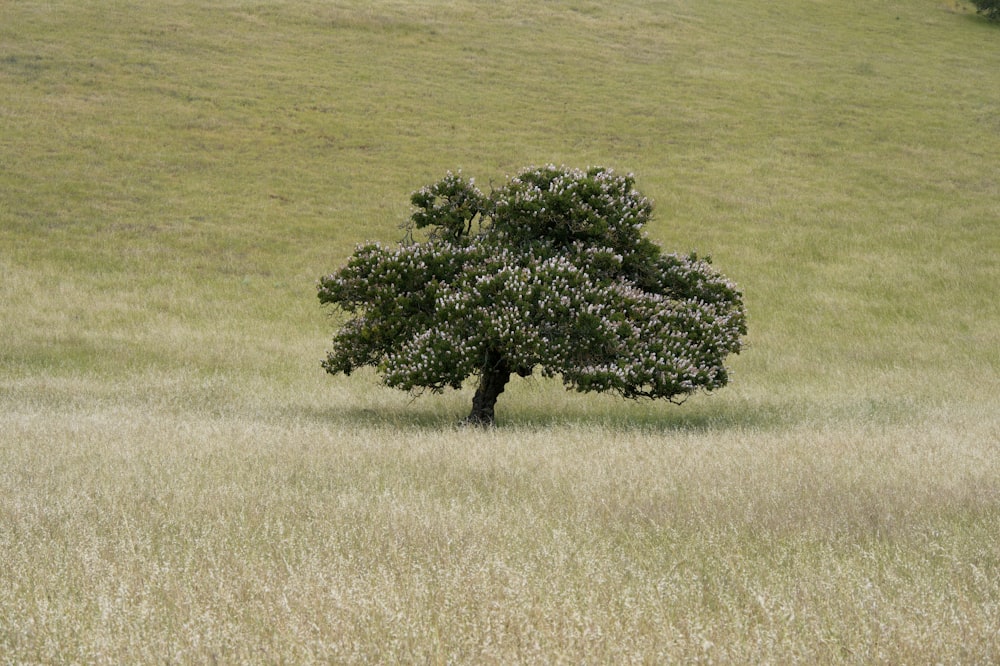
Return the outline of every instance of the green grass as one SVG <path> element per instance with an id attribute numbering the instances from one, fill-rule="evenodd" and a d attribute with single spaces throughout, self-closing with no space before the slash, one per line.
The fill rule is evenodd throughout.
<path id="1" fill-rule="evenodd" d="M 0 8 L 0 663 L 247 662 L 630 662 L 985 663 L 1000 660 L 1000 310 L 995 302 L 1000 275 L 1000 30 L 956 2 L 595 2 L 319 2 L 20 2 Z M 658 208 L 651 235 L 669 250 L 705 252 L 744 289 L 750 316 L 749 348 L 733 361 L 733 385 L 679 407 L 565 393 L 557 382 L 515 379 L 498 403 L 499 430 L 482 433 L 454 428 L 472 396 L 469 391 L 417 399 L 380 388 L 373 373 L 330 379 L 318 367 L 334 325 L 315 300 L 315 280 L 340 265 L 359 241 L 399 239 L 411 191 L 458 167 L 485 186 L 528 164 L 549 162 L 630 170 Z"/>

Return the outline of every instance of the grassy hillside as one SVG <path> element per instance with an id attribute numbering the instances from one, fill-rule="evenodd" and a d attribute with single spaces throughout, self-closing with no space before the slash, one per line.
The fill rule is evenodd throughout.
<path id="1" fill-rule="evenodd" d="M 455 167 L 490 183 L 530 163 L 605 164 L 637 173 L 641 188 L 658 202 L 659 223 L 652 234 L 671 249 L 708 251 L 745 289 L 754 318 L 753 349 L 737 366 L 750 383 L 776 391 L 842 393 L 844 381 L 877 393 L 920 390 L 935 397 L 988 379 L 997 365 L 994 287 L 997 271 L 996 120 L 995 27 L 934 4 L 857 3 L 780 9 L 748 3 L 743 11 L 648 2 L 603 9 L 598 3 L 484 10 L 474 4 L 376 6 L 295 2 L 260 6 L 237 3 L 189 4 L 21 3 L 3 9 L 4 161 L 4 323 L 18 321 L 3 359 L 31 376 L 37 368 L 99 373 L 138 369 L 156 372 L 187 364 L 300 371 L 289 350 L 256 349 L 272 340 L 313 340 L 322 332 L 310 294 L 317 276 L 337 266 L 360 239 L 396 239 L 410 191 Z M 925 378 L 957 373 L 948 390 Z"/>
<path id="2" fill-rule="evenodd" d="M 0 653 L 20 662 L 407 660 L 430 661 L 659 661 L 984 662 L 1000 659 L 1000 418 L 1000 31 L 959 2 L 648 2 L 319 1 L 19 2 L 0 3 L 0 561 Z M 452 429 L 472 395 L 456 393 L 416 400 L 378 387 L 374 374 L 330 379 L 318 367 L 334 325 L 315 300 L 315 280 L 340 265 L 359 241 L 398 239 L 411 191 L 453 169 L 495 184 L 522 166 L 549 162 L 630 170 L 657 208 L 651 235 L 669 250 L 705 252 L 744 289 L 750 313 L 749 348 L 733 362 L 733 385 L 678 407 L 571 394 L 543 379 L 514 380 L 498 404 L 499 431 L 474 433 Z"/>

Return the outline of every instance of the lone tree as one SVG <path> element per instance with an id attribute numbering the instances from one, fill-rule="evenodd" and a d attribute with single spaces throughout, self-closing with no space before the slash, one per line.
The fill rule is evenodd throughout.
<path id="1" fill-rule="evenodd" d="M 336 335 L 323 366 L 330 374 L 349 373 L 360 366 L 375 366 L 387 385 L 405 390 L 460 388 L 467 377 L 479 377 L 467 423 L 493 425 L 495 403 L 514 373 L 526 378 L 537 368 L 544 377 L 560 376 L 566 386 L 581 391 L 611 391 L 627 398 L 663 398 L 677 402 L 698 389 L 712 390 L 727 384 L 726 355 L 739 352 L 746 327 L 742 297 L 736 286 L 713 269 L 708 259 L 664 253 L 641 232 L 651 215 L 652 204 L 634 188 L 634 178 L 598 166 L 585 171 L 550 166 L 527 169 L 487 195 L 456 173 L 413 193 L 408 238 L 398 245 L 360 244 L 345 266 L 318 281 L 319 301 L 338 306 L 350 316 Z M 412 230 L 430 228 L 425 241 L 413 241 Z"/>

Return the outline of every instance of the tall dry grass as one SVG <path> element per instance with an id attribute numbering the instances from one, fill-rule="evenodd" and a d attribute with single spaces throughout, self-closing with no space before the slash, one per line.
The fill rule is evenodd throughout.
<path id="1" fill-rule="evenodd" d="M 1000 657 L 1000 539 L 996 528 L 1000 495 L 997 411 L 948 407 L 899 418 L 806 419 L 769 426 L 713 425 L 710 420 L 621 423 L 611 409 L 560 422 L 525 422 L 488 432 L 455 428 L 428 411 L 413 413 L 391 395 L 358 399 L 343 386 L 334 405 L 276 392 L 227 412 L 108 398 L 72 405 L 19 403 L 0 417 L 7 438 L 0 463 L 1 642 L 12 663 L 226 662 L 643 663 L 687 661 L 723 663 L 987 663 Z"/>

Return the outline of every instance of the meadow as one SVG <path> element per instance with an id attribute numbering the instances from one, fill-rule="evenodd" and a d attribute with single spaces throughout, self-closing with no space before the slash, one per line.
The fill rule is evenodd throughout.
<path id="1" fill-rule="evenodd" d="M 958 0 L 765 2 L 378 0 L 167 1 L 21 0 L 0 3 L 0 664 L 235 663 L 997 663 L 1000 659 L 1000 31 Z M 485 188 L 529 164 L 603 165 L 632 173 L 657 210 L 649 235 L 668 250 L 702 252 L 742 287 L 750 317 L 746 351 L 732 360 L 732 385 L 679 406 L 565 392 L 559 381 L 515 378 L 499 401 L 495 430 L 460 429 L 472 390 L 415 397 L 383 388 L 371 371 L 331 378 L 319 366 L 339 317 L 319 308 L 315 281 L 342 264 L 358 242 L 401 239 L 410 192 L 458 168 Z"/>

